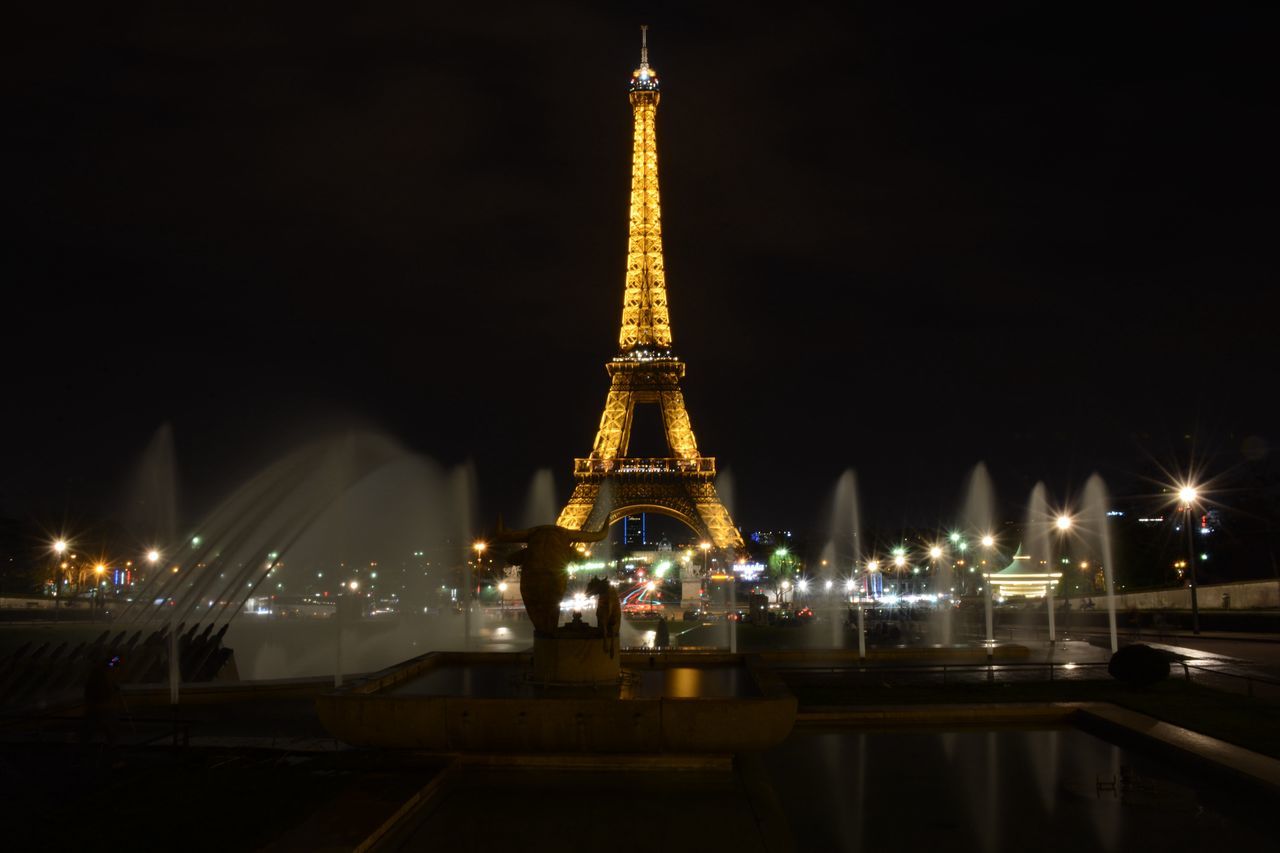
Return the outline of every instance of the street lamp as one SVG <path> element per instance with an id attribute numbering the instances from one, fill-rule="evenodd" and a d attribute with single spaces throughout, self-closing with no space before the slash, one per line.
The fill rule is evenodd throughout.
<path id="1" fill-rule="evenodd" d="M 1199 488 L 1190 484 L 1183 484 L 1178 493 L 1181 509 L 1185 511 L 1185 521 L 1188 552 L 1188 562 L 1190 593 L 1192 612 L 1192 626 L 1193 634 L 1199 635 L 1198 600 L 1196 568 L 1197 558 L 1193 532 L 1193 512 L 1199 497 Z"/>
<path id="2" fill-rule="evenodd" d="M 983 562 L 989 569 L 983 573 L 983 581 L 984 603 L 988 662 L 990 663 L 994 648 L 994 635 L 992 589 L 991 577 L 994 573 L 994 566 L 990 566 L 992 549 L 994 548 L 995 540 L 994 536 L 988 533 L 982 537 L 981 543 L 988 556 Z"/>
<path id="3" fill-rule="evenodd" d="M 468 561 L 465 567 L 464 587 L 462 599 L 464 622 L 464 649 L 469 651 L 471 643 L 471 602 L 473 589 L 475 582 L 474 574 L 472 570 L 472 564 Z M 475 563 L 476 570 L 480 568 L 483 555 L 488 546 L 484 540 L 478 540 L 473 543 L 472 547 L 476 554 Z"/>
<path id="4" fill-rule="evenodd" d="M 1056 560 L 1051 560 L 1046 572 L 1046 585 L 1049 638 L 1051 644 L 1056 642 L 1055 613 L 1055 602 L 1054 598 L 1055 584 L 1052 576 L 1054 567 L 1061 565 L 1061 553 L 1064 548 L 1063 539 L 1059 538 L 1059 550 Z M 1062 512 L 1055 520 L 1055 527 L 1062 538 L 1073 528 L 1074 521 L 1070 515 Z M 1069 626 L 1070 612 L 1070 605 L 1069 590 L 1067 590 L 1068 596 L 1066 603 L 1066 616 Z"/>
<path id="5" fill-rule="evenodd" d="M 103 577 L 107 567 L 103 563 L 98 563 L 94 569 L 96 578 L 93 603 L 100 614 L 101 612 L 101 606 L 100 599 L 102 592 Z"/>
<path id="6" fill-rule="evenodd" d="M 68 547 L 67 542 L 62 539 L 58 539 L 53 543 L 52 548 L 56 556 L 55 561 L 59 567 L 54 570 L 54 619 L 57 620 L 59 600 L 61 591 L 61 582 L 63 571 L 65 564 L 62 559 Z"/>

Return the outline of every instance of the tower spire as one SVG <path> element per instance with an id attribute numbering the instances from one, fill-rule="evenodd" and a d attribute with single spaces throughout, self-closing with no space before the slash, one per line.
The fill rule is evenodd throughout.
<path id="1" fill-rule="evenodd" d="M 641 66 L 633 72 L 629 88 L 629 97 L 633 112 L 633 147 L 627 264 L 622 321 L 619 341 L 622 352 L 652 348 L 667 350 L 672 346 L 663 259 L 656 136 L 656 110 L 660 97 L 657 73 L 648 63 L 646 24 L 642 29 Z"/>

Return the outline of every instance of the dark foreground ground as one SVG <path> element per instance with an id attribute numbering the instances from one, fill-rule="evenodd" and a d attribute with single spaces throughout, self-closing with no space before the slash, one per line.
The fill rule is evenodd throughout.
<path id="1" fill-rule="evenodd" d="M 1174 678 L 1148 689 L 1127 688 L 1098 670 L 1051 682 L 1026 670 L 953 670 L 944 685 L 937 667 L 795 667 L 781 671 L 807 715 L 788 740 L 769 752 L 681 764 L 587 756 L 563 763 L 468 761 L 402 752 L 347 749 L 326 736 L 306 695 L 169 709 L 140 699 L 113 723 L 114 747 L 99 732 L 88 746 L 79 744 L 76 717 L 6 718 L 0 728 L 0 819 L 6 829 L 5 850 L 318 850 L 564 850 L 599 844 L 611 850 L 696 849 L 733 850 L 1116 850 L 1267 849 L 1274 795 L 1107 733 L 1045 724 L 902 727 L 831 722 L 843 711 L 952 705 L 1106 701 L 1280 758 L 1280 707 L 1266 699 Z"/>

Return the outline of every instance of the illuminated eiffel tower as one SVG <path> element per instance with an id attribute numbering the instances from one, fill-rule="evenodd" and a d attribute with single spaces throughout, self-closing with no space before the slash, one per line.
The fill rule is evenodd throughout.
<path id="1" fill-rule="evenodd" d="M 662 251 L 655 118 L 660 95 L 657 74 L 648 64 L 646 28 L 642 27 L 641 61 L 629 84 L 634 126 L 628 250 L 619 353 L 605 367 L 612 379 L 591 456 L 574 460 L 575 488 L 557 523 L 565 528 L 597 530 L 631 513 L 652 512 L 677 518 L 718 549 L 742 549 L 744 542 L 715 490 L 715 458 L 700 456 L 679 384 L 686 366 L 673 354 Z M 662 458 L 628 457 L 634 412 L 637 404 L 655 404 L 660 407 L 669 454 Z"/>

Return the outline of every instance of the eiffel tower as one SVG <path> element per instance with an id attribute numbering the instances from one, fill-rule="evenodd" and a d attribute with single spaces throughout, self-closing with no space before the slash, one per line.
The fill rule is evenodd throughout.
<path id="1" fill-rule="evenodd" d="M 679 384 L 686 366 L 673 354 L 662 249 L 655 119 L 660 95 L 657 74 L 648 64 L 646 27 L 642 27 L 641 65 L 633 73 L 629 88 L 634 125 L 628 249 L 619 352 L 605 367 L 612 380 L 590 457 L 574 459 L 575 489 L 556 523 L 565 528 L 598 530 L 631 513 L 649 512 L 671 516 L 683 522 L 718 549 L 743 549 L 744 543 L 715 489 L 715 458 L 700 456 Z M 669 454 L 662 458 L 628 457 L 634 412 L 638 403 L 659 405 Z"/>

